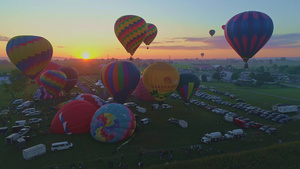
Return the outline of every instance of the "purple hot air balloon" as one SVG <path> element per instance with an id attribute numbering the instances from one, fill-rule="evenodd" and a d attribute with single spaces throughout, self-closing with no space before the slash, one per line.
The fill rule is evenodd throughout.
<path id="1" fill-rule="evenodd" d="M 240 56 L 244 60 L 245 64 L 244 68 L 248 68 L 247 61 L 255 55 L 268 41 L 272 35 L 273 31 L 273 23 L 271 18 L 267 15 L 261 12 L 253 11 L 246 12 L 240 13 L 231 18 L 227 23 L 225 27 L 225 36 L 227 41 L 230 45 Z"/>

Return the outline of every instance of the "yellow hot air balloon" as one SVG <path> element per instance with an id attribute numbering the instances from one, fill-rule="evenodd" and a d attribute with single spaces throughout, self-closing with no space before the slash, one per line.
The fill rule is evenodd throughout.
<path id="1" fill-rule="evenodd" d="M 175 91 L 179 83 L 180 77 L 180 76 L 176 68 L 170 64 L 163 62 L 157 62 L 150 65 L 144 70 L 143 75 L 143 82 L 147 90 L 153 97 L 156 101 L 162 101 L 166 100 L 167 97 Z"/>

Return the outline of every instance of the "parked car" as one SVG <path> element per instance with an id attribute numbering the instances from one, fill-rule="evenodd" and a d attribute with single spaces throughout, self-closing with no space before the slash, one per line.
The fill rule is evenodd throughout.
<path id="1" fill-rule="evenodd" d="M 38 111 L 31 112 L 25 115 L 25 116 L 29 117 L 27 116 L 34 116 L 42 114 L 41 113 L 41 111 L 40 110 L 36 110 Z"/>
<path id="2" fill-rule="evenodd" d="M 25 126 L 18 132 L 19 136 L 27 135 L 26 134 L 30 131 L 30 127 L 29 126 Z"/>
<path id="3" fill-rule="evenodd" d="M 38 123 L 42 121 L 42 119 L 40 118 L 31 118 L 33 119 L 29 119 L 28 123 L 31 124 Z"/>
<path id="4" fill-rule="evenodd" d="M 22 99 L 16 99 L 18 100 L 14 100 L 13 104 L 15 105 L 19 105 L 19 104 L 23 103 L 24 100 Z"/>
<path id="5" fill-rule="evenodd" d="M 260 131 L 264 131 L 268 129 L 269 128 L 271 127 L 266 125 L 259 128 Z"/>
<path id="6" fill-rule="evenodd" d="M 134 102 L 126 102 L 128 103 L 124 103 L 124 106 L 130 107 L 134 107 L 138 105 Z"/>
<path id="7" fill-rule="evenodd" d="M 144 125 L 147 124 L 151 123 L 151 119 L 147 118 L 144 118 L 140 120 L 140 123 Z"/>
<path id="8" fill-rule="evenodd" d="M 271 127 L 266 130 L 264 131 L 268 134 L 277 134 L 278 132 L 276 128 Z"/>
<path id="9" fill-rule="evenodd" d="M 24 114 L 32 113 L 36 111 L 35 108 L 28 108 L 24 110 L 21 112 Z"/>
<path id="10" fill-rule="evenodd" d="M 172 118 L 168 119 L 168 122 L 176 124 L 180 123 L 179 122 L 179 120 L 175 118 Z"/>

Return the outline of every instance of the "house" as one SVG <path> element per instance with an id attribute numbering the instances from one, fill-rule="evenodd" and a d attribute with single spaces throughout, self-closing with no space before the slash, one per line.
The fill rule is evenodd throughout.
<path id="1" fill-rule="evenodd" d="M 219 71 L 223 70 L 223 66 L 219 65 L 215 65 L 212 67 L 216 70 L 220 70 Z"/>

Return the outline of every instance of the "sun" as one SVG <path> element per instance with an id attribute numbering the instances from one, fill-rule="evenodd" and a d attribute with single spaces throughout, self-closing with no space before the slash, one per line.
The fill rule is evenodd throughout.
<path id="1" fill-rule="evenodd" d="M 82 56 L 83 59 L 89 59 L 90 58 L 90 54 L 88 53 L 83 53 Z"/>

